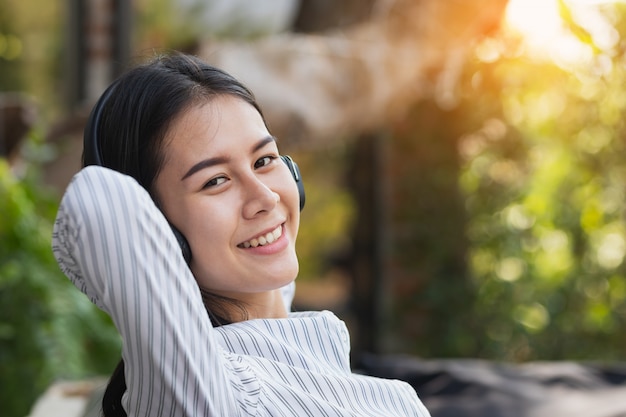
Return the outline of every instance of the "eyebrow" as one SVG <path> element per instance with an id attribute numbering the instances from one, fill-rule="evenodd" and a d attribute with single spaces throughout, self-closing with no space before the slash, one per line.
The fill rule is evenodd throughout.
<path id="1" fill-rule="evenodd" d="M 181 179 L 182 181 L 202 170 L 210 167 L 228 162 L 229 158 L 225 157 L 217 157 L 213 158 L 209 158 L 201 161 L 195 164 L 185 173 Z M 276 142 L 276 138 L 270 135 L 263 138 L 256 143 L 251 149 L 251 153 L 254 153 L 261 149 L 270 143 Z"/>

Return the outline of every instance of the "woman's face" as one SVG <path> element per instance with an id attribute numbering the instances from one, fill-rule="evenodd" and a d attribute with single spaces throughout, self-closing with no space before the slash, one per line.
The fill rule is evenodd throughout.
<path id="1" fill-rule="evenodd" d="M 170 125 L 164 144 L 165 164 L 156 181 L 156 193 L 166 217 L 188 240 L 192 253 L 191 269 L 200 286 L 212 292 L 247 302 L 254 302 L 255 298 L 286 285 L 296 277 L 298 270 L 295 244 L 299 223 L 299 197 L 296 184 L 287 167 L 280 159 L 277 145 L 256 109 L 241 99 L 225 95 L 213 99 L 208 103 L 192 106 Z"/>

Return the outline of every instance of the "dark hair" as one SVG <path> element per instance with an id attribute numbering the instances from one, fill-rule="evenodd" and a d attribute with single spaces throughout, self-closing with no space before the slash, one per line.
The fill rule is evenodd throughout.
<path id="1" fill-rule="evenodd" d="M 95 106 L 100 106 L 99 119 L 93 128 L 98 139 L 95 144 L 100 160 L 98 164 L 133 177 L 157 202 L 154 183 L 164 164 L 163 143 L 171 122 L 191 106 L 205 103 L 218 96 L 229 95 L 242 99 L 253 106 L 263 118 L 263 114 L 252 93 L 242 84 L 226 72 L 211 66 L 194 56 L 173 53 L 158 57 L 147 63 L 134 68 L 118 78 Z M 124 374 L 124 361 L 120 360 L 109 381 L 102 402 L 102 412 L 105 417 L 127 417 L 121 403 L 121 399 L 126 389 Z M 201 288 L 203 301 L 213 325 L 217 326 L 229 323 L 227 307 L 235 306 L 245 315 L 245 308 L 234 300 L 211 293 Z M 83 153 L 83 166 L 90 164 L 89 155 Z"/>
<path id="2" fill-rule="evenodd" d="M 99 164 L 133 177 L 154 197 L 153 190 L 154 182 L 162 167 L 163 161 L 162 149 L 164 137 L 172 121 L 189 106 L 209 101 L 219 95 L 230 95 L 238 97 L 253 106 L 263 118 L 263 114 L 252 93 L 244 85 L 224 71 L 209 65 L 196 57 L 177 53 L 160 56 L 146 64 L 133 68 L 113 83 L 114 88 L 102 105 L 99 122 L 95 127 L 98 138 L 98 150 L 101 160 Z M 83 154 L 83 166 L 87 162 Z"/>

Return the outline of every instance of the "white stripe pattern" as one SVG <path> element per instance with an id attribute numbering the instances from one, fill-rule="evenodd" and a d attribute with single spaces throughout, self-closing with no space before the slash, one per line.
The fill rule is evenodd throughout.
<path id="1" fill-rule="evenodd" d="M 349 362 L 349 338 L 345 324 L 330 312 L 291 313 L 287 319 L 259 319 L 213 328 L 204 308 L 197 285 L 183 258 L 167 222 L 144 189 L 131 178 L 102 167 L 86 167 L 74 177 L 61 202 L 53 234 L 53 251 L 62 270 L 79 289 L 111 316 L 124 341 L 122 355 L 125 361 L 127 390 L 122 403 L 130 416 L 376 416 L 429 416 L 412 387 L 404 382 L 380 379 L 351 373 Z"/>

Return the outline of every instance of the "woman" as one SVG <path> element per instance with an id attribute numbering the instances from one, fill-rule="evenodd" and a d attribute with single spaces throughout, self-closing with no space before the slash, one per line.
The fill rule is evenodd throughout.
<path id="1" fill-rule="evenodd" d="M 252 94 L 231 76 L 191 56 L 172 54 L 129 71 L 110 87 L 96 106 L 86 130 L 84 164 L 102 167 L 87 167 L 75 176 L 61 202 L 53 236 L 53 251 L 64 273 L 97 305 L 110 314 L 123 339 L 122 363 L 112 378 L 102 403 L 105 416 L 123 415 L 144 416 L 429 416 L 413 389 L 406 383 L 352 374 L 349 365 L 349 342 L 345 325 L 330 312 L 289 313 L 282 291 L 292 285 L 299 269 L 295 248 L 302 197 L 297 170 L 280 154 Z"/>

